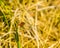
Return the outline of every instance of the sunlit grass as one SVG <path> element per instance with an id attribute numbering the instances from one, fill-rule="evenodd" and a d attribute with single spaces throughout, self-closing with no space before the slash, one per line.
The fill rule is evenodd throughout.
<path id="1" fill-rule="evenodd" d="M 0 0 L 0 48 L 60 48 L 60 0 Z"/>

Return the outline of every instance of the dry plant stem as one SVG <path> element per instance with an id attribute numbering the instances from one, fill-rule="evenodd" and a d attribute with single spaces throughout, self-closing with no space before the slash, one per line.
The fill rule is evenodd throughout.
<path id="1" fill-rule="evenodd" d="M 0 9 L 3 15 L 3 19 L 5 23 L 9 26 L 8 22 L 6 18 L 6 15 L 4 13 L 2 8 L 0 6 Z"/>
<path id="2" fill-rule="evenodd" d="M 59 41 L 60 43 L 60 40 L 56 41 L 55 43 L 48 47 L 49 48 L 54 48 L 54 46 L 58 45 L 58 42 L 60 45 Z"/>
<path id="3" fill-rule="evenodd" d="M 30 36 L 25 34 L 22 34 L 19 32 L 18 31 L 19 35 L 24 35 L 22 36 L 27 37 L 32 39 L 34 38 Z"/>
<path id="4" fill-rule="evenodd" d="M 16 12 L 19 10 L 17 9 L 16 8 L 14 15 L 14 17 L 12 17 L 11 24 L 9 32 L 11 32 L 12 28 L 12 26 L 14 23 L 14 21 L 16 17 Z M 9 41 L 10 45 L 9 43 L 10 47 L 11 48 L 11 39 Z M 11 33 L 10 36 L 11 37 Z"/>
<path id="5" fill-rule="evenodd" d="M 54 16 L 54 14 L 52 15 L 53 17 L 50 27 L 48 32 L 49 32 L 47 35 L 46 40 L 45 38 L 45 43 L 47 41 L 52 29 L 53 24 L 55 19 Z M 57 11 L 53 12 L 56 13 L 56 12 Z"/>
<path id="6" fill-rule="evenodd" d="M 38 11 L 49 9 L 54 9 L 56 7 L 54 6 L 50 6 L 46 7 L 38 9 Z"/>
<path id="7" fill-rule="evenodd" d="M 28 7 L 28 9 L 26 10 L 28 10 L 33 7 L 36 6 L 41 5 L 42 6 L 43 6 L 42 3 L 44 2 L 42 1 L 38 2 L 37 3 L 32 5 L 33 6 Z"/>
<path id="8" fill-rule="evenodd" d="M 17 10 L 16 9 L 14 16 L 12 17 L 10 29 L 8 32 L 8 33 L 5 34 L 1 37 L 0 38 L 1 38 L 7 35 L 8 34 L 14 33 L 12 31 L 11 33 L 12 27 L 13 23 L 14 25 L 14 20 L 16 16 L 15 17 L 16 13 Z"/>
<path id="9" fill-rule="evenodd" d="M 36 35 L 36 39 L 38 44 L 38 48 L 39 48 L 39 43 L 37 39 L 38 39 L 37 31 L 34 31 Z M 24 10 L 27 13 L 27 18 L 28 18 L 28 14 L 30 16 L 30 14 L 29 13 L 27 13 L 27 11 L 26 10 Z M 36 19 L 35 20 L 37 20 L 37 18 L 36 18 L 37 16 L 35 17 Z M 22 5 L 20 4 L 21 7 Z M 31 24 L 30 22 L 29 22 Z M 36 14 L 37 15 L 37 14 Z M 36 24 L 36 23 L 35 23 Z M 36 30 L 36 29 L 35 30 Z"/>
<path id="10" fill-rule="evenodd" d="M 52 48 L 58 43 L 56 42 L 57 43 L 53 44 L 49 47 L 47 48 Z"/>
<path id="11" fill-rule="evenodd" d="M 37 28 L 37 7 L 36 5 L 36 10 L 35 21 L 35 35 L 38 46 L 37 44 L 37 48 L 39 48 L 39 39 L 38 35 L 37 31 L 38 33 Z"/>
<path id="12" fill-rule="evenodd" d="M 0 22 L 1 20 L 0 24 L 1 22 L 0 27 L 0 48 L 58 48 L 56 47 L 60 48 L 59 44 L 60 46 L 60 38 L 59 40 L 60 36 L 60 0 L 0 0 L 0 20 L 1 18 Z M 21 25 L 22 22 L 23 25 Z M 16 26 L 13 25 L 17 24 L 16 25 Z M 1 12 L 2 10 L 2 14 Z M 5 18 L 2 18 L 3 17 Z"/>
<path id="13" fill-rule="evenodd" d="M 27 44 L 32 41 L 34 41 L 35 38 L 32 38 L 32 39 L 23 44 L 23 47 Z"/>

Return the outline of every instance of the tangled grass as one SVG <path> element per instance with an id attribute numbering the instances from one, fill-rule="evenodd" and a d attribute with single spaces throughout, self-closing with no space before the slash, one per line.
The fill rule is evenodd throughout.
<path id="1" fill-rule="evenodd" d="M 0 0 L 0 48 L 60 48 L 60 0 Z"/>

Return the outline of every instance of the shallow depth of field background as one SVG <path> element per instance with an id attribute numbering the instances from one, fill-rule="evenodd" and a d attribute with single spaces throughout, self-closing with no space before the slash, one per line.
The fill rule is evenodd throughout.
<path id="1" fill-rule="evenodd" d="M 60 48 L 60 0 L 0 0 L 0 48 Z"/>

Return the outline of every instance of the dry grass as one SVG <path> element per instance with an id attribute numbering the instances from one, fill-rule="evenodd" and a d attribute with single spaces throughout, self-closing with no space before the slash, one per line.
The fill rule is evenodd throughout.
<path id="1" fill-rule="evenodd" d="M 0 0 L 0 48 L 60 48 L 60 0 Z"/>

